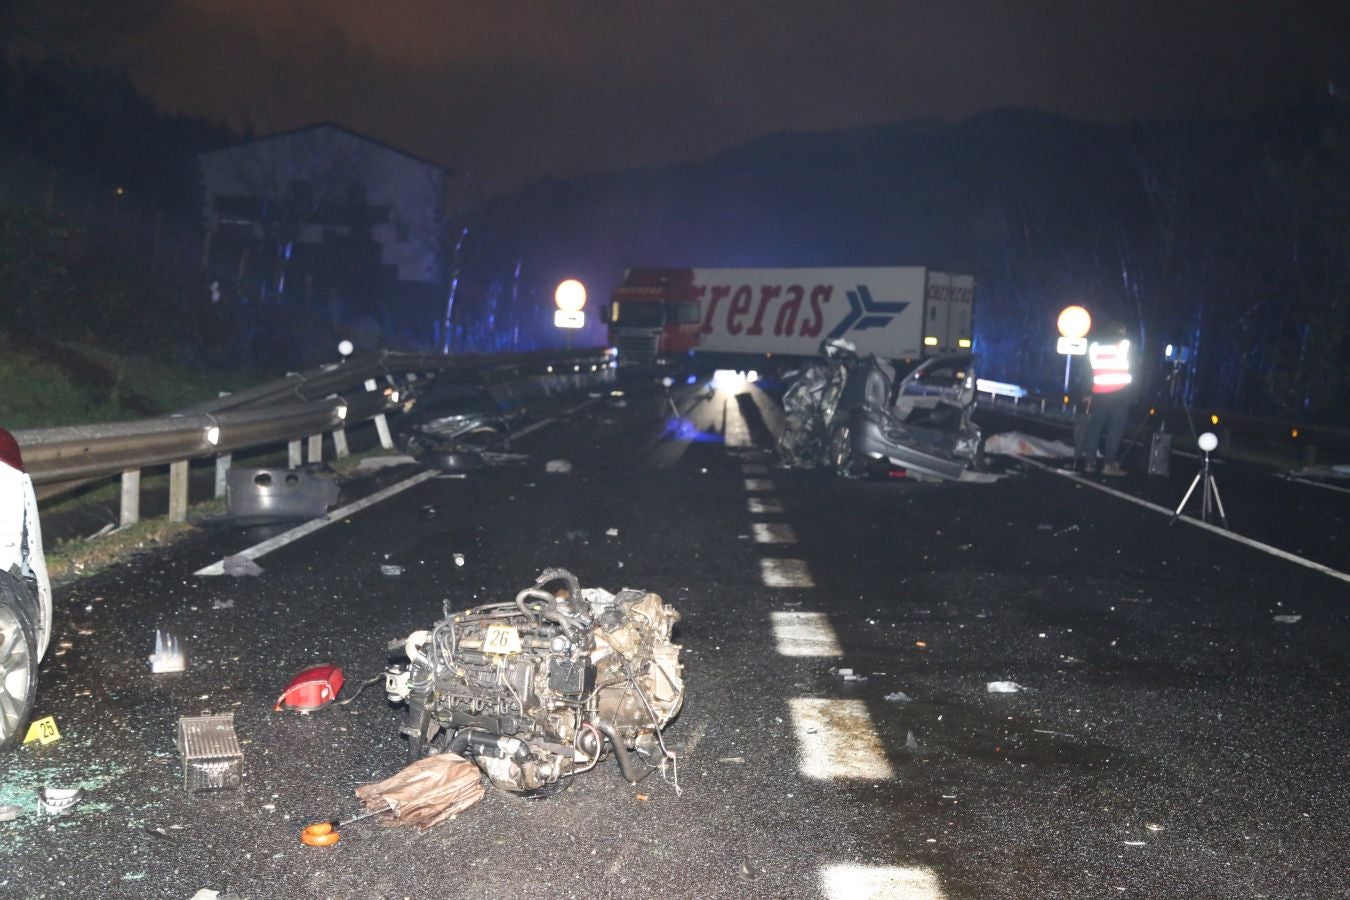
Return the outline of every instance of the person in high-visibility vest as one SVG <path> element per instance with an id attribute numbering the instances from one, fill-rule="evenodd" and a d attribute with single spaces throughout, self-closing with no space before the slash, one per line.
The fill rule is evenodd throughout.
<path id="1" fill-rule="evenodd" d="M 1126 327 L 1114 321 L 1088 344 L 1088 358 L 1090 373 L 1090 410 L 1087 423 L 1075 452 L 1075 468 L 1081 471 L 1095 466 L 1099 445 L 1105 436 L 1102 475 L 1122 477 L 1125 473 L 1118 458 L 1121 441 L 1125 430 L 1130 405 L 1135 394 L 1135 374 L 1133 370 L 1133 350 Z"/>

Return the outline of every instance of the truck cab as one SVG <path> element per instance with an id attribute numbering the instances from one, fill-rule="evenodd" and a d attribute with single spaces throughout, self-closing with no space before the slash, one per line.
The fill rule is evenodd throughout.
<path id="1" fill-rule="evenodd" d="M 628 271 L 624 281 L 613 292 L 606 313 L 611 345 L 617 348 L 621 361 L 652 365 L 659 357 L 688 352 L 697 346 L 701 321 L 701 304 L 694 294 L 694 271 L 687 269 L 645 269 Z"/>

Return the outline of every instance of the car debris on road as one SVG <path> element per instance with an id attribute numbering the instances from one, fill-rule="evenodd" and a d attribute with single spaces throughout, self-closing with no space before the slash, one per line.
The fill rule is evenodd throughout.
<path id="1" fill-rule="evenodd" d="M 577 578 L 565 569 L 549 568 L 510 601 L 484 604 L 455 614 L 449 610 L 430 630 L 415 631 L 402 642 L 409 666 L 392 666 L 386 674 L 386 691 L 391 702 L 406 703 L 409 759 L 444 753 L 462 754 L 477 764 L 495 787 L 529 796 L 547 796 L 567 788 L 572 776 L 590 770 L 612 755 L 630 784 L 668 766 L 678 795 L 677 761 L 661 732 L 680 711 L 685 697 L 679 646 L 671 642 L 671 631 L 680 614 L 653 592 L 626 588 L 616 593 L 597 588 L 582 589 Z"/>

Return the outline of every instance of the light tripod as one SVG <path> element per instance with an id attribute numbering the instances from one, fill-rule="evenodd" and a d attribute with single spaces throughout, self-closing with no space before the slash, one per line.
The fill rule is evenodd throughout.
<path id="1" fill-rule="evenodd" d="M 1203 453 L 1202 465 L 1172 516 L 1171 523 L 1178 518 L 1198 486 L 1201 488 L 1201 520 L 1208 523 L 1212 510 L 1216 510 L 1223 527 L 1228 528 L 1226 515 L 1215 480 L 1210 468 L 1210 453 L 1217 445 L 1217 438 L 1211 433 L 1206 432 L 1199 437 L 1198 444 Z"/>

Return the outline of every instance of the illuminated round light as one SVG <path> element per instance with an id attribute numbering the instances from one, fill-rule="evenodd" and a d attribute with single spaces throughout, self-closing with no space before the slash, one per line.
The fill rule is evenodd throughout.
<path id="1" fill-rule="evenodd" d="M 1152 417 L 1157 415 L 1157 409 L 1151 407 L 1148 412 L 1148 416 Z"/>
<path id="2" fill-rule="evenodd" d="M 663 386 L 668 389 L 673 386 L 674 382 L 673 378 L 669 376 L 665 376 L 662 380 Z"/>
<path id="3" fill-rule="evenodd" d="M 1205 432 L 1200 435 L 1198 439 L 1198 445 L 1201 450 L 1207 453 L 1212 451 L 1218 447 L 1218 438 L 1211 432 Z"/>
<path id="4" fill-rule="evenodd" d="M 1219 423 L 1219 416 L 1216 414 L 1212 414 L 1210 417 L 1211 424 L 1217 426 Z"/>
<path id="5" fill-rule="evenodd" d="M 344 339 L 338 343 L 338 350 L 339 354 L 345 357 L 351 355 L 355 349 L 353 343 L 349 340 Z"/>
<path id="6" fill-rule="evenodd" d="M 205 438 L 208 443 L 214 446 L 219 444 L 220 436 L 220 427 L 212 425 L 208 427 L 205 432 Z"/>
<path id="7" fill-rule="evenodd" d="M 1058 316 L 1057 324 L 1059 332 L 1062 336 L 1070 338 L 1081 338 L 1087 335 L 1091 327 L 1091 316 L 1085 308 L 1074 304 L 1063 309 Z"/>
<path id="8" fill-rule="evenodd" d="M 555 291 L 555 303 L 558 309 L 568 312 L 578 312 L 582 310 L 586 301 L 586 290 L 583 284 L 575 279 L 567 279 L 559 284 Z"/>
<path id="9" fill-rule="evenodd" d="M 1296 439 L 1299 435 L 1299 429 L 1293 428 L 1291 431 L 1291 437 Z"/>

